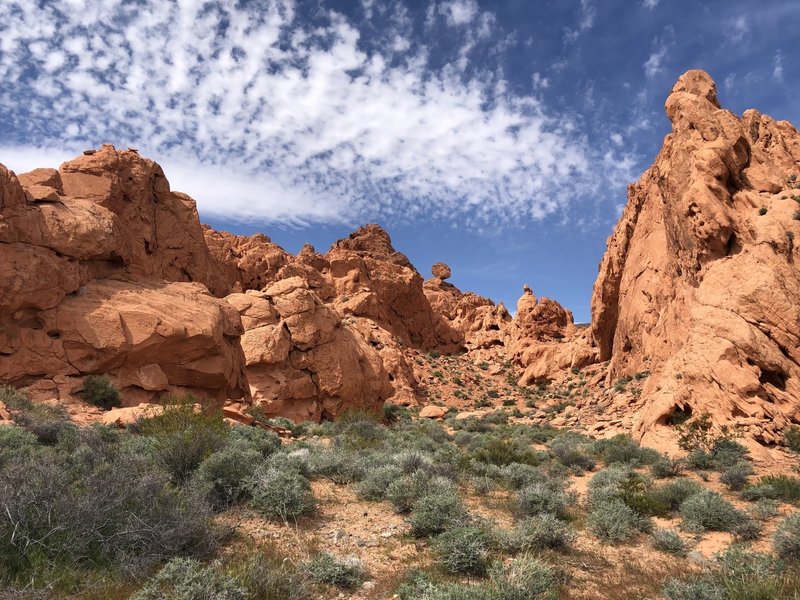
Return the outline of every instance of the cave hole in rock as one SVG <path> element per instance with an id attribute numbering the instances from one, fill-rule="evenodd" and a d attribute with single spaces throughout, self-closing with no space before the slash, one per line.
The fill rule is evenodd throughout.
<path id="1" fill-rule="evenodd" d="M 680 425 L 688 421 L 692 417 L 693 411 L 689 404 L 684 404 L 683 407 L 676 404 L 668 414 L 664 418 L 664 423 L 673 426 Z"/>
<path id="2" fill-rule="evenodd" d="M 751 359 L 749 357 L 746 361 L 748 365 L 757 367 L 759 370 L 759 383 L 763 386 L 768 384 L 784 392 L 786 388 L 786 382 L 788 378 L 787 374 L 780 370 L 773 370 L 760 366 Z"/>
<path id="3" fill-rule="evenodd" d="M 725 256 L 731 256 L 740 253 L 742 249 L 742 247 L 735 232 L 731 232 L 725 245 Z"/>
<path id="4" fill-rule="evenodd" d="M 759 382 L 763 385 L 769 384 L 782 391 L 785 391 L 786 385 L 787 375 L 781 371 L 775 370 L 761 369 L 761 373 L 759 376 Z"/>

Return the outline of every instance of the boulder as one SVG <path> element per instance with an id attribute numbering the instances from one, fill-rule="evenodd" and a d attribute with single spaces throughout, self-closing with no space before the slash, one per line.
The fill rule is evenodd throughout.
<path id="1" fill-rule="evenodd" d="M 443 407 L 432 405 L 427 405 L 421 409 L 419 413 L 419 417 L 423 418 L 436 419 L 442 419 L 445 415 L 447 411 Z"/>

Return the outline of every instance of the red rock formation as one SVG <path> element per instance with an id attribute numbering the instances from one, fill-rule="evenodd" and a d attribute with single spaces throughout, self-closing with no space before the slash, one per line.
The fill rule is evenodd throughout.
<path id="1" fill-rule="evenodd" d="M 260 290 L 277 279 L 278 272 L 292 260 L 291 256 L 264 234 L 257 234 L 250 236 L 242 236 L 216 231 L 204 225 L 203 230 L 206 243 L 212 255 L 222 267 L 229 291 Z"/>
<path id="2" fill-rule="evenodd" d="M 435 263 L 432 269 L 433 277 L 424 282 L 424 292 L 433 310 L 445 320 L 453 330 L 463 336 L 465 346 L 468 350 L 504 347 L 507 342 L 507 329 L 512 319 L 504 305 L 495 305 L 491 299 L 469 292 L 464 293 L 455 286 L 443 280 L 451 276 L 451 269 L 443 263 Z"/>
<path id="3" fill-rule="evenodd" d="M 800 194 L 790 177 L 800 174 L 800 134 L 787 122 L 778 122 L 751 109 L 740 118 L 719 106 L 713 81 L 703 71 L 689 71 L 680 78 L 665 103 L 673 127 L 653 165 L 628 192 L 628 204 L 608 244 L 594 289 L 592 333 L 602 360 L 610 360 L 609 379 L 648 369 L 652 374 L 642 392 L 643 405 L 633 426 L 638 437 L 657 436 L 673 410 L 711 414 L 717 424 L 732 422 L 746 425 L 749 435 L 767 444 L 782 439 L 781 431 L 791 422 L 800 422 L 800 280 L 795 260 L 794 235 L 800 233 L 800 221 L 794 220 Z"/>
<path id="4" fill-rule="evenodd" d="M 248 379 L 253 400 L 270 416 L 284 416 L 300 421 L 335 417 L 347 409 L 360 408 L 377 411 L 393 392 L 388 377 L 378 353 L 358 334 L 343 326 L 337 313 L 325 305 L 301 277 L 293 277 L 276 282 L 263 292 L 250 291 L 245 294 L 233 294 L 226 299 L 239 310 L 246 331 L 241 340 L 246 359 Z"/>
<path id="5" fill-rule="evenodd" d="M 239 398 L 247 393 L 238 338 L 242 331 L 238 314 L 226 303 L 213 297 L 205 286 L 220 294 L 226 286 L 205 244 L 193 200 L 172 191 L 159 166 L 131 151 L 118 151 L 106 145 L 100 150 L 63 164 L 59 170 L 38 169 L 19 178 L 0 165 L 0 383 L 28 384 L 42 378 L 35 389 L 57 397 L 80 390 L 80 376 L 93 373 L 109 373 L 116 379 L 130 402 L 148 399 L 176 386 L 218 399 Z"/>
<path id="6" fill-rule="evenodd" d="M 360 228 L 346 239 L 336 242 L 324 257 L 329 267 L 328 275 L 339 301 L 336 306 L 341 313 L 368 318 L 392 333 L 403 344 L 424 350 L 437 350 L 443 352 L 452 352 L 462 348 L 462 338 L 437 314 L 432 310 L 423 290 L 423 280 L 406 256 L 393 248 L 388 234 L 379 225 L 368 225 Z"/>

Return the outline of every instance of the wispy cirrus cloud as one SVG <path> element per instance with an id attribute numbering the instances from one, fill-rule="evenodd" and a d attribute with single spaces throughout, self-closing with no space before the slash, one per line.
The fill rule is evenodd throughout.
<path id="1" fill-rule="evenodd" d="M 469 52 L 460 52 L 456 62 L 433 67 L 423 40 L 415 37 L 399 9 L 381 50 L 366 50 L 359 26 L 333 10 L 318 10 L 314 22 L 301 18 L 292 0 L 270 0 L 234 8 L 228 3 L 80 0 L 35 4 L 14 0 L 0 0 L 0 82 L 0 125 L 7 133 L 0 141 L 0 162 L 21 163 L 19 148 L 49 148 L 58 156 L 104 142 L 134 146 L 161 162 L 174 187 L 195 195 L 202 214 L 230 219 L 298 223 L 357 220 L 365 217 L 404 220 L 423 214 L 429 218 L 479 224 L 509 224 L 520 219 L 539 219 L 566 206 L 579 192 L 630 177 L 628 172 L 608 168 L 602 154 L 594 155 L 570 118 L 545 105 L 540 98 L 508 91 L 501 71 L 476 63 L 465 76 Z M 465 27 L 465 48 L 491 23 L 473 0 L 455 0 L 439 5 L 449 23 Z M 371 15 L 381 4 L 363 0 L 363 10 Z"/>

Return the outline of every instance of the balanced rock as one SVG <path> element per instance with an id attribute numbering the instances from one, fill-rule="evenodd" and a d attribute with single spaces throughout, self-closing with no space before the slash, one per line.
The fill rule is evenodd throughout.
<path id="1" fill-rule="evenodd" d="M 446 263 L 438 262 L 433 265 L 431 271 L 434 278 L 445 280 L 451 277 L 452 273 L 450 268 Z"/>

